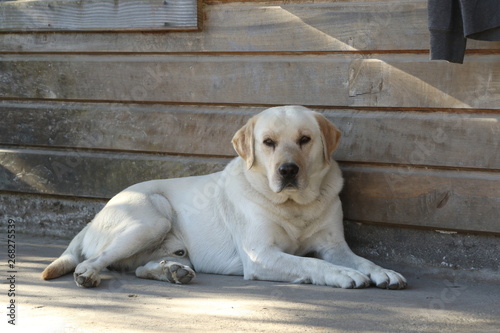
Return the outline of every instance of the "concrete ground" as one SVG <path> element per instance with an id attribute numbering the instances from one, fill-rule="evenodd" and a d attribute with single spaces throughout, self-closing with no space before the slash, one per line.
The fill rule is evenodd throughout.
<path id="1" fill-rule="evenodd" d="M 500 332 L 500 288 L 498 282 L 474 279 L 455 271 L 441 271 L 389 265 L 405 274 L 409 282 L 409 288 L 401 291 L 380 290 L 375 288 L 356 290 L 344 290 L 321 286 L 243 280 L 242 277 L 200 274 L 189 285 L 174 285 L 163 282 L 139 279 L 132 275 L 106 272 L 100 287 L 93 289 L 78 289 L 70 275 L 51 281 L 42 281 L 39 276 L 46 265 L 61 254 L 69 241 L 16 234 L 15 273 L 9 273 L 6 235 L 1 236 L 2 252 L 1 313 L 1 332 L 66 332 L 263 332 L 465 332 Z M 11 300 L 15 301 L 15 326 L 9 324 L 9 308 Z M 15 287 L 15 296 L 9 295 L 11 289 Z M 15 283 L 9 280 L 10 275 L 15 275 Z"/>

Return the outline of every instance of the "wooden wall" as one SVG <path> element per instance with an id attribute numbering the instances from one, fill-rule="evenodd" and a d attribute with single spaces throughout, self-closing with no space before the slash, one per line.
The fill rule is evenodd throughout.
<path id="1" fill-rule="evenodd" d="M 201 10 L 203 25 L 201 31 L 181 32 L 154 31 L 0 33 L 0 193 L 5 199 L 1 205 L 7 217 L 28 223 L 37 223 L 35 215 L 15 206 L 17 202 L 29 207 L 29 202 L 44 203 L 39 215 L 48 214 L 58 203 L 83 201 L 99 205 L 126 186 L 143 180 L 201 174 L 221 169 L 235 154 L 230 143 L 233 133 L 252 115 L 269 106 L 300 103 L 322 112 L 343 131 L 342 143 L 335 156 L 343 168 L 346 184 L 342 197 L 346 219 L 375 224 L 495 234 L 500 234 L 500 43 L 469 41 L 465 63 L 461 65 L 429 60 L 426 0 L 390 1 L 352 1 L 273 0 L 267 1 L 205 1 Z M 88 221 L 95 212 L 79 207 L 79 219 Z"/>

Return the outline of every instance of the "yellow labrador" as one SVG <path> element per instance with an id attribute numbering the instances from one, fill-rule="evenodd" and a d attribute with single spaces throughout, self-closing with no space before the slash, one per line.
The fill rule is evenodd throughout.
<path id="1" fill-rule="evenodd" d="M 100 282 L 99 272 L 106 267 L 123 270 L 135 270 L 138 277 L 181 283 L 188 283 L 198 272 L 234 275 L 243 275 L 245 279 L 253 279 L 315 284 L 346 288 L 362 288 L 373 284 L 381 288 L 400 289 L 406 286 L 406 279 L 398 273 L 380 267 L 371 262 L 352 253 L 344 239 L 341 204 L 338 196 L 343 184 L 340 168 L 331 157 L 339 142 L 340 132 L 322 115 L 300 106 L 286 106 L 268 109 L 250 119 L 247 124 L 236 133 L 232 141 L 238 156 L 223 171 L 209 175 L 165 180 L 155 180 L 133 185 L 112 198 L 94 220 L 77 235 L 63 254 L 45 269 L 42 279 L 52 279 L 73 271 L 76 283 L 79 287 L 96 287 Z M 303 257 L 312 254 L 316 257 Z"/>

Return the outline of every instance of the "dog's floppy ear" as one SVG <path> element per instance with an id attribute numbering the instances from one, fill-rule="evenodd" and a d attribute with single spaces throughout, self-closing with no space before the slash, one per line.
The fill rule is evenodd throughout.
<path id="1" fill-rule="evenodd" d="M 246 161 L 247 168 L 249 169 L 252 167 L 254 160 L 254 138 L 253 133 L 256 119 L 253 116 L 245 125 L 236 132 L 232 139 L 232 143 L 234 148 L 238 155 Z"/>
<path id="2" fill-rule="evenodd" d="M 322 135 L 321 135 L 324 151 L 324 155 L 325 161 L 329 164 L 331 161 L 332 155 L 340 143 L 341 133 L 335 126 L 322 115 L 318 113 L 314 113 L 315 116 L 320 128 Z"/>

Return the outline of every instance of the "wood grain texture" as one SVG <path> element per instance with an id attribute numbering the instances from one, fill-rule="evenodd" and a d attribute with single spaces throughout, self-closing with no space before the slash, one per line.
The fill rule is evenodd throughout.
<path id="1" fill-rule="evenodd" d="M 343 55 L 301 56 L 203 56 L 197 55 L 171 56 L 51 55 L 2 55 L 0 59 L 0 98 L 24 98 L 105 101 L 262 104 L 274 105 L 291 104 L 326 106 L 410 107 L 433 108 L 477 108 L 498 109 L 500 96 L 500 63 L 497 56 L 471 56 L 464 65 L 452 65 L 441 62 L 429 62 L 427 55 L 386 55 L 375 58 L 355 57 Z"/>
<path id="2" fill-rule="evenodd" d="M 24 32 L 45 31 L 99 31 L 122 30 L 157 30 L 180 29 L 198 29 L 198 0 L 178 0 L 174 1 L 154 0 L 70 0 L 36 0 L 34 1 L 8 1 L 0 2 L 0 31 L 20 31 Z"/>
<path id="3" fill-rule="evenodd" d="M 140 33 L 79 33 L 21 34 L 0 34 L 0 50 L 7 52 L 128 52 L 142 53 L 149 52 L 278 52 L 315 52 L 362 51 L 429 50 L 429 34 L 427 26 L 427 1 L 423 0 L 410 1 L 340 2 L 288 4 L 257 4 L 253 2 L 212 5 L 203 5 L 203 30 L 198 32 Z M 500 50 L 500 42 L 486 42 L 470 40 L 468 44 L 468 50 Z"/>
<path id="4" fill-rule="evenodd" d="M 207 159 L 189 157 L 185 158 L 169 156 L 146 154 L 89 152 L 84 150 L 48 150 L 26 149 L 0 149 L 0 190 L 16 192 L 51 194 L 98 198 L 109 198 L 120 191 L 133 184 L 152 179 L 191 176 L 219 171 L 224 167 L 228 160 L 215 158 Z"/>
<path id="5" fill-rule="evenodd" d="M 405 166 L 433 166 L 455 168 L 472 168 L 500 170 L 500 154 L 496 153 L 500 150 L 500 114 L 479 114 L 471 113 L 453 114 L 442 112 L 431 113 L 404 111 L 400 112 L 364 111 L 346 110 L 344 111 L 329 111 L 325 113 L 342 131 L 342 137 L 339 149 L 334 156 L 342 161 L 370 163 L 393 164 Z"/>
<path id="6" fill-rule="evenodd" d="M 180 106 L 122 104 L 66 103 L 48 102 L 28 103 L 0 102 L 0 117 L 4 120 L 0 125 L 0 144 L 48 147 L 64 147 L 74 149 L 93 149 L 113 151 L 135 151 L 140 152 L 233 157 L 235 153 L 230 142 L 233 135 L 250 117 L 265 109 L 261 107 L 236 107 Z M 359 111 L 354 109 L 336 110 L 315 109 L 333 121 L 342 132 L 341 144 L 335 154 L 337 160 L 349 162 L 377 163 L 416 166 L 429 166 L 489 169 L 500 169 L 500 114 L 453 113 Z"/>
<path id="7" fill-rule="evenodd" d="M 342 197 L 345 217 L 355 221 L 370 221 L 415 226 L 500 233 L 499 219 L 500 213 L 500 172 L 477 172 L 447 171 L 406 167 L 394 168 L 362 166 L 345 166 L 343 170 L 346 181 Z"/>
<path id="8" fill-rule="evenodd" d="M 123 151 L 129 151 L 193 155 L 236 156 L 231 144 L 232 135 L 252 116 L 263 108 L 239 108 L 180 106 L 76 103 L 24 103 L 0 102 L 0 117 L 5 117 L 5 122 L 0 125 L 0 144 L 52 147 L 60 147 Z M 8 123 L 13 126 L 3 126 Z"/>
<path id="9" fill-rule="evenodd" d="M 352 99 L 352 106 L 388 106 L 392 105 L 422 107 L 482 108 L 499 109 L 500 105 L 498 101 L 500 97 L 500 65 L 500 56 L 487 56 L 469 57 L 467 64 L 455 66 L 448 63 L 438 62 L 430 62 L 421 56 L 397 55 L 392 57 L 385 56 L 374 59 L 354 59 L 350 64 L 349 95 Z"/>

